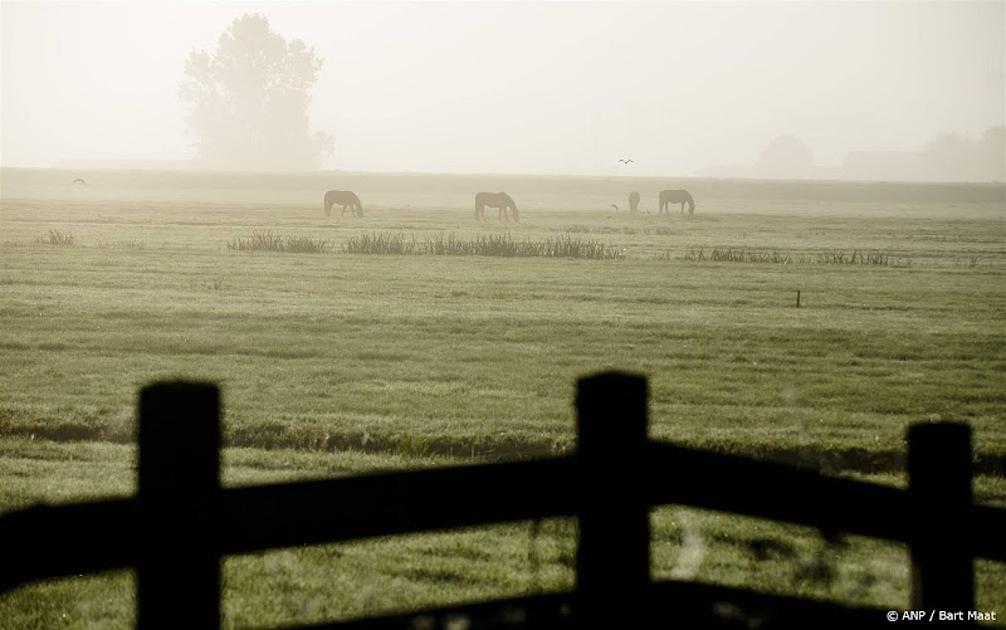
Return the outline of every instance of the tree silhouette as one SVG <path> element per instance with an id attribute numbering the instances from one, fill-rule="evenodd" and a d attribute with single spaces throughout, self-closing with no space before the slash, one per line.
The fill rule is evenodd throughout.
<path id="1" fill-rule="evenodd" d="M 957 181 L 1002 181 L 1006 175 L 1006 128 L 1000 126 L 987 129 L 979 140 L 961 134 L 953 133 L 942 134 L 928 144 L 924 157 L 930 178 Z"/>
<path id="2" fill-rule="evenodd" d="M 1006 178 L 1006 127 L 1002 126 L 988 128 L 983 134 L 980 146 L 981 156 L 981 162 L 983 166 L 983 180 L 1002 181 Z"/>
<path id="3" fill-rule="evenodd" d="M 310 100 L 310 89 L 317 79 L 323 61 L 299 39 L 288 41 L 270 30 L 267 18 L 258 14 L 247 14 L 236 19 L 219 38 L 216 50 L 212 56 L 204 50 L 192 50 L 186 62 L 186 80 L 181 84 L 180 95 L 190 108 L 186 121 L 190 130 L 199 138 L 197 145 L 200 157 L 210 167 L 261 170 L 304 170 L 317 168 L 321 155 L 332 153 L 333 138 L 325 133 L 310 134 L 307 111 Z"/>
<path id="4" fill-rule="evenodd" d="M 755 165 L 757 175 L 764 177 L 802 177 L 807 176 L 812 172 L 814 163 L 812 150 L 800 139 L 791 135 L 785 135 L 775 138 L 765 149 Z"/>

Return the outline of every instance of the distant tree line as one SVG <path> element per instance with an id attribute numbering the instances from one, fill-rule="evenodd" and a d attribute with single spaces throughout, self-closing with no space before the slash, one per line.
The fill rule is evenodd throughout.
<path id="1" fill-rule="evenodd" d="M 1006 170 L 1006 127 L 1000 126 L 987 129 L 978 140 L 960 134 L 943 134 L 930 143 L 922 157 L 923 167 L 930 178 L 938 176 L 947 179 L 965 181 L 1003 181 Z"/>
<path id="2" fill-rule="evenodd" d="M 942 134 L 926 145 L 923 151 L 853 151 L 848 153 L 839 167 L 815 165 L 813 152 L 805 142 L 792 135 L 780 136 L 771 141 L 754 164 L 750 166 L 721 167 L 704 170 L 701 174 L 709 176 L 793 179 L 849 179 L 872 180 L 993 182 L 1006 181 L 1006 127 L 996 126 L 988 129 L 978 138 L 955 133 Z"/>

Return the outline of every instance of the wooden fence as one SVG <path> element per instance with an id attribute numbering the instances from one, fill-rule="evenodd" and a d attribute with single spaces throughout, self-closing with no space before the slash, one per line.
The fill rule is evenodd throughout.
<path id="1" fill-rule="evenodd" d="M 442 628 L 463 619 L 462 627 L 610 627 L 703 627 L 815 628 L 890 627 L 885 610 L 770 595 L 744 589 L 650 579 L 650 510 L 654 505 L 679 504 L 907 543 L 911 551 L 912 609 L 966 611 L 974 609 L 974 558 L 1006 561 L 1006 510 L 972 505 L 970 428 L 965 424 L 931 423 L 912 426 L 908 433 L 908 490 L 820 475 L 814 471 L 650 441 L 647 436 L 647 381 L 642 376 L 606 372 L 578 382 L 578 448 L 574 455 L 526 462 L 487 464 L 326 480 L 223 489 L 220 485 L 220 399 L 214 384 L 183 382 L 156 383 L 142 389 L 139 402 L 138 493 L 132 498 L 28 509 L 0 517 L 0 593 L 32 581 L 131 567 L 136 571 L 138 628 L 218 628 L 220 624 L 220 565 L 222 556 L 278 548 L 550 517 L 577 517 L 579 528 L 574 591 L 479 603 L 313 627 L 364 628 Z"/>

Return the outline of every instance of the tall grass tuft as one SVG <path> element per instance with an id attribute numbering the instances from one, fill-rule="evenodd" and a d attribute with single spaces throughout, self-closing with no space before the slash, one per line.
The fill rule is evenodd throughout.
<path id="1" fill-rule="evenodd" d="M 286 252 L 295 253 L 320 253 L 324 251 L 328 248 L 328 242 L 322 239 L 315 239 L 308 237 L 287 237 L 284 244 Z"/>
<path id="2" fill-rule="evenodd" d="M 268 232 L 254 232 L 250 238 L 240 238 L 231 240 L 226 244 L 229 249 L 240 251 L 269 251 L 295 253 L 320 253 L 328 250 L 328 241 L 321 239 L 314 239 L 309 237 L 295 236 L 284 237 L 267 231 Z"/>
<path id="3" fill-rule="evenodd" d="M 549 228 L 550 231 L 564 233 L 624 234 L 631 235 L 641 234 L 652 235 L 670 235 L 675 233 L 673 229 L 665 226 L 642 227 L 620 226 L 591 226 L 579 224 L 566 225 Z"/>
<path id="4" fill-rule="evenodd" d="M 349 239 L 343 244 L 343 249 L 346 253 L 357 254 L 411 254 L 422 253 L 417 251 L 418 246 L 415 236 L 408 240 L 403 233 L 369 233 L 365 232 L 360 235 Z"/>
<path id="5" fill-rule="evenodd" d="M 827 252 L 820 252 L 812 256 L 797 256 L 774 250 L 756 250 L 744 248 L 715 248 L 708 252 L 703 249 L 690 249 L 682 256 L 685 261 L 700 262 L 704 261 L 741 263 L 804 264 L 838 264 L 892 266 L 911 264 L 910 258 L 900 258 L 884 252 L 854 250 L 850 252 L 839 250 Z"/>
<path id="6" fill-rule="evenodd" d="M 754 250 L 743 248 L 734 249 L 728 248 L 724 249 L 714 248 L 707 255 L 704 249 L 690 250 L 684 254 L 684 259 L 690 261 L 701 261 L 747 263 L 789 264 L 793 262 L 792 256 L 788 254 L 774 250 Z"/>
<path id="7" fill-rule="evenodd" d="M 102 249 L 118 249 L 141 250 L 145 247 L 143 243 L 138 241 L 123 241 L 102 241 L 98 243 L 98 247 Z"/>
<path id="8" fill-rule="evenodd" d="M 76 245 L 76 238 L 70 233 L 57 230 L 50 230 L 46 236 L 39 238 L 36 242 L 43 244 L 59 246 L 72 246 Z"/>
<path id="9" fill-rule="evenodd" d="M 910 264 L 910 259 L 897 257 L 881 251 L 864 251 L 854 250 L 850 253 L 840 250 L 818 253 L 816 259 L 818 263 L 825 264 L 875 265 L 884 266 L 905 265 Z"/>
<path id="10" fill-rule="evenodd" d="M 414 238 L 408 239 L 402 234 L 386 233 L 364 233 L 348 240 L 343 247 L 345 253 L 360 254 L 391 254 L 465 256 L 532 257 L 582 258 L 607 260 L 624 258 L 626 251 L 591 240 L 576 238 L 566 235 L 538 240 L 516 240 L 508 234 L 490 234 L 467 238 L 460 237 L 452 233 L 438 235 L 420 242 Z"/>

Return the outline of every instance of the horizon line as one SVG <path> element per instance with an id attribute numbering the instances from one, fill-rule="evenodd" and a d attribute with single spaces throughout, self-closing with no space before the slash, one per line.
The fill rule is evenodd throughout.
<path id="1" fill-rule="evenodd" d="M 853 177 L 766 177 L 735 175 L 660 175 L 545 173 L 428 171 L 397 171 L 328 169 L 304 170 L 265 170 L 191 167 L 192 162 L 187 160 L 94 160 L 92 165 L 90 160 L 67 160 L 60 163 L 43 166 L 0 165 L 0 170 L 67 171 L 77 169 L 92 171 L 102 171 L 166 173 L 172 172 L 228 175 L 313 176 L 328 174 L 359 175 L 496 177 L 515 178 L 578 178 L 601 179 L 661 179 L 758 182 L 840 183 L 1005 185 L 1006 179 L 977 181 L 967 180 L 899 179 L 894 178 L 878 179 L 865 179 Z M 825 169 L 832 169 L 837 167 L 819 167 Z"/>

